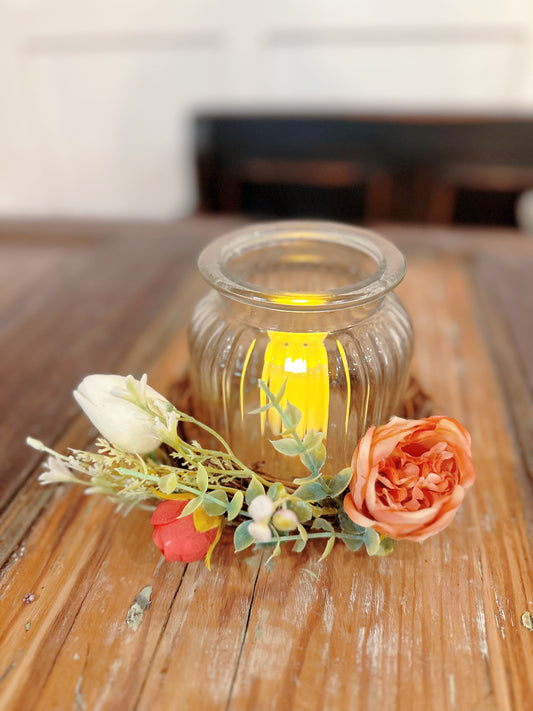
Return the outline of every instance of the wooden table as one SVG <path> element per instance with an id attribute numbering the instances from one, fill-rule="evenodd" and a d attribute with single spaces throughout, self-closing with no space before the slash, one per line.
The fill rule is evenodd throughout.
<path id="1" fill-rule="evenodd" d="M 218 545 L 210 573 L 202 562 L 165 564 L 152 543 L 148 512 L 137 510 L 123 518 L 107 500 L 68 486 L 44 487 L 37 484 L 40 456 L 23 443 L 28 434 L 60 449 L 87 446 L 96 434 L 73 402 L 71 391 L 86 374 L 95 372 L 148 373 L 152 385 L 165 393 L 186 362 L 185 329 L 192 305 L 205 289 L 194 268 L 196 254 L 207 240 L 235 226 L 238 220 L 197 218 L 169 225 L 4 224 L 0 241 L 0 463 L 1 471 L 0 708 L 5 710 L 121 709 L 342 710 L 533 710 L 533 632 L 524 625 L 526 610 L 533 614 L 532 541 L 533 524 L 532 305 L 533 240 L 511 232 L 465 232 L 385 226 L 381 230 L 407 252 L 410 267 L 399 293 L 415 324 L 416 348 L 413 370 L 441 413 L 459 418 L 471 431 L 478 477 L 453 525 L 424 544 L 400 543 L 391 557 L 379 560 L 336 546 L 331 556 L 319 564 L 320 549 L 310 544 L 301 556 L 284 553 L 269 573 L 262 566 L 264 555 L 250 550 L 234 556 L 230 533 Z M 143 589 L 151 599 L 138 624 L 127 623 L 128 612 Z"/>

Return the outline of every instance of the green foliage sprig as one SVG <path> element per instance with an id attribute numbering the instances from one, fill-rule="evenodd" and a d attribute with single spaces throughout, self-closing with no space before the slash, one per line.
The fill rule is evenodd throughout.
<path id="1" fill-rule="evenodd" d="M 134 424 L 148 428 L 149 436 L 163 445 L 143 455 L 129 451 L 103 438 L 97 439 L 96 452 L 71 449 L 67 455 L 59 454 L 36 440 L 28 438 L 30 446 L 50 454 L 40 478 L 41 483 L 73 482 L 85 486 L 88 494 L 104 494 L 127 512 L 133 506 L 155 509 L 158 502 L 186 497 L 188 501 L 179 515 L 179 519 L 201 511 L 208 517 L 223 517 L 225 523 L 236 526 L 234 533 L 235 552 L 239 552 L 253 545 L 271 550 L 268 565 L 280 554 L 282 544 L 291 544 L 294 552 L 302 552 L 310 540 L 320 539 L 326 542 L 320 560 L 328 556 L 337 541 L 341 541 L 353 552 L 364 547 L 369 555 L 386 555 L 392 551 L 393 540 L 381 536 L 372 528 L 364 528 L 353 523 L 343 510 L 342 497 L 352 478 L 352 471 L 348 466 L 331 477 L 321 473 L 327 456 L 323 432 L 310 430 L 301 438 L 297 430 L 302 414 L 292 403 L 282 404 L 286 385 L 275 395 L 263 380 L 258 383 L 268 401 L 256 413 L 274 409 L 280 416 L 283 427 L 280 438 L 270 441 L 277 452 L 288 457 L 298 457 L 310 474 L 294 479 L 295 491 L 289 491 L 281 481 L 273 483 L 241 462 L 224 439 L 211 428 L 178 409 L 148 386 L 144 377 L 139 381 L 130 376 L 121 380 L 118 376 L 88 376 L 95 378 L 118 378 L 122 391 L 110 394 L 132 409 L 136 417 Z M 194 425 L 216 441 L 219 449 L 204 448 L 196 440 L 188 441 L 180 435 L 180 423 Z M 109 422 L 104 422 L 98 427 L 102 431 Z"/>
<path id="2" fill-rule="evenodd" d="M 337 540 L 341 540 L 351 551 L 357 551 L 364 545 L 369 555 L 386 555 L 392 551 L 393 541 L 388 538 L 383 538 L 372 528 L 364 528 L 352 522 L 344 512 L 341 495 L 347 489 L 353 474 L 350 467 L 344 468 L 334 476 L 324 477 L 321 472 L 326 459 L 326 449 L 324 443 L 324 433 L 312 429 L 307 431 L 303 439 L 296 432 L 302 416 L 298 408 L 290 403 L 283 407 L 281 403 L 284 395 L 284 385 L 276 396 L 270 390 L 265 382 L 260 380 L 259 385 L 268 400 L 266 404 L 254 412 L 265 412 L 272 408 L 279 414 L 284 428 L 278 440 L 271 440 L 272 446 L 284 456 L 297 457 L 310 473 L 307 477 L 294 479 L 299 486 L 292 494 L 279 482 L 272 483 L 267 490 L 251 481 L 246 494 L 246 501 L 249 505 L 256 497 L 266 494 L 272 499 L 274 511 L 285 507 L 294 512 L 297 518 L 297 533 L 279 531 L 271 518 L 268 524 L 272 534 L 272 541 L 258 542 L 250 532 L 251 522 L 246 520 L 239 525 L 234 534 L 235 550 L 240 551 L 254 544 L 261 546 L 275 546 L 267 563 L 280 554 L 282 544 L 293 542 L 292 551 L 302 552 L 310 539 L 327 539 L 320 561 L 328 556 Z"/>

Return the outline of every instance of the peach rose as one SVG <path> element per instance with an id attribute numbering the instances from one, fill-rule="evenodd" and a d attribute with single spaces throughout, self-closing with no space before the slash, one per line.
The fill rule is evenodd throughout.
<path id="1" fill-rule="evenodd" d="M 421 541 L 445 528 L 453 519 L 465 495 L 465 489 L 474 484 L 475 474 L 471 453 L 471 440 L 468 431 L 455 419 L 439 416 L 434 416 L 419 420 L 407 420 L 394 417 L 386 424 L 378 428 L 371 426 L 359 442 L 352 459 L 353 477 L 343 506 L 350 519 L 360 526 L 373 528 L 378 532 L 397 540 L 403 539 Z"/>

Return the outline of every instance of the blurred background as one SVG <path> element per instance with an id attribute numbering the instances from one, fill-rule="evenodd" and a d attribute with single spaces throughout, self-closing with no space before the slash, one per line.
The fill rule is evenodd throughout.
<path id="1" fill-rule="evenodd" d="M 264 217 L 322 217 L 357 222 L 384 220 L 449 224 L 517 225 L 533 231 L 533 5 L 531 0 L 285 0 L 0 0 L 0 218 L 27 217 L 168 220 L 198 212 L 241 213 Z"/>

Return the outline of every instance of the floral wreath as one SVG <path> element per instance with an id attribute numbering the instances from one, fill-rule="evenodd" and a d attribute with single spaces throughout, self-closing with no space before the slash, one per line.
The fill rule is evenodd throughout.
<path id="1" fill-rule="evenodd" d="M 74 392 L 75 399 L 103 437 L 96 441 L 96 452 L 70 449 L 68 456 L 58 453 L 31 437 L 26 440 L 31 447 L 49 454 L 39 479 L 42 484 L 69 482 L 84 485 L 88 494 L 104 494 L 127 512 L 136 505 L 152 510 L 153 540 L 167 561 L 192 562 L 204 558 L 207 568 L 224 526 L 235 526 L 233 537 L 236 553 L 254 545 L 271 550 L 267 566 L 280 554 L 282 544 L 292 544 L 292 551 L 302 552 L 310 539 L 326 540 L 320 561 L 327 557 L 338 540 L 353 552 L 364 547 L 369 555 L 388 555 L 397 540 L 421 541 L 443 530 L 453 519 L 467 489 L 475 480 L 470 434 L 457 420 L 442 416 L 430 416 L 419 420 L 394 417 L 381 427 L 371 426 L 357 444 L 350 466 L 331 476 L 322 473 L 326 452 L 323 432 L 309 430 L 302 439 L 296 431 L 302 414 L 291 402 L 282 407 L 284 387 L 275 395 L 262 380 L 258 383 L 266 397 L 266 404 L 254 412 L 276 409 L 284 425 L 280 437 L 270 442 L 281 455 L 299 458 L 310 474 L 291 483 L 270 480 L 242 463 L 219 433 L 179 409 L 147 384 L 146 376 L 90 375 L 85 378 Z M 207 449 L 181 435 L 183 425 L 193 425 L 216 439 L 219 449 Z"/>

